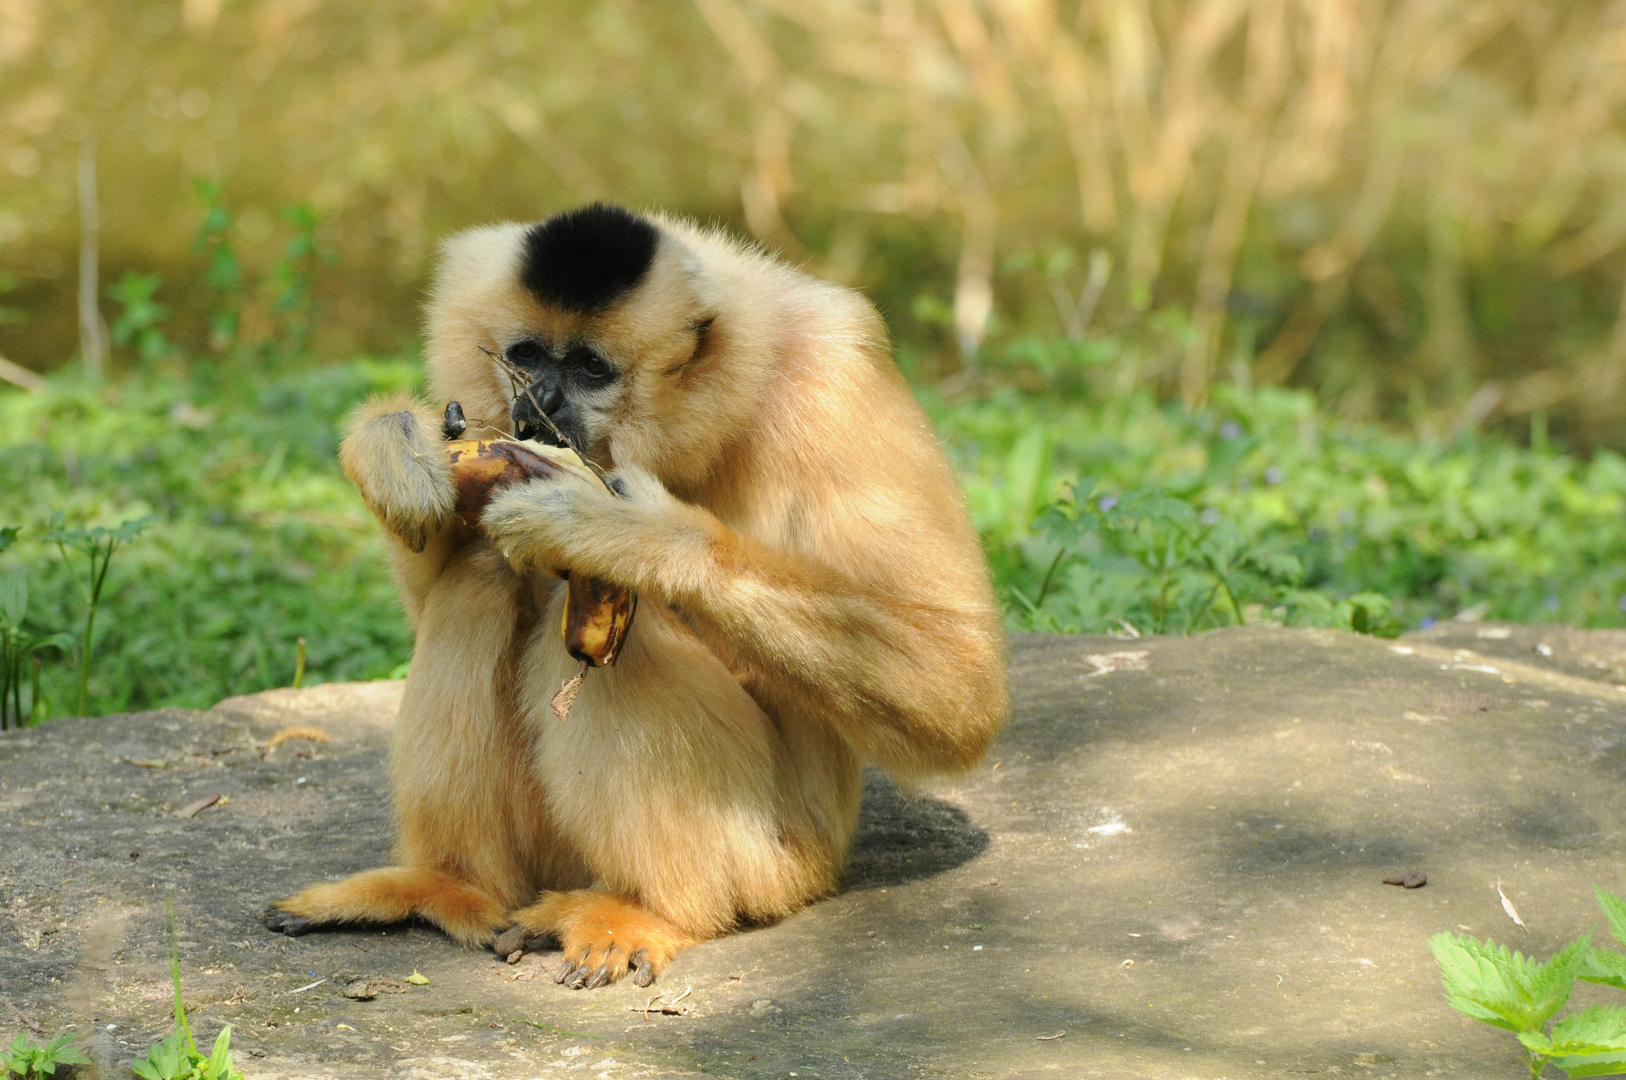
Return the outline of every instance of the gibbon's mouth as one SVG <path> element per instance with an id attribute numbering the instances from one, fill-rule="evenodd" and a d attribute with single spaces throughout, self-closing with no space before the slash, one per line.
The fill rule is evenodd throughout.
<path id="1" fill-rule="evenodd" d="M 523 441 L 535 441 L 543 444 L 562 448 L 566 446 L 565 441 L 549 426 L 520 419 L 516 424 L 516 438 Z"/>

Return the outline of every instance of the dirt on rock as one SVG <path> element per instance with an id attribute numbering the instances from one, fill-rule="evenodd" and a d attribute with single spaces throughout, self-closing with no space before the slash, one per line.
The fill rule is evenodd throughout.
<path id="1" fill-rule="evenodd" d="M 400 684 L 349 684 L 234 698 L 204 713 L 178 710 L 60 721 L 0 737 L 0 1037 L 25 1029 L 79 1032 L 96 1062 L 78 1076 L 130 1077 L 127 1062 L 171 1026 L 164 901 L 173 895 L 185 998 L 200 1043 L 229 1022 L 240 1068 L 255 1078 L 812 1077 L 1492 1077 L 1525 1075 L 1512 1037 L 1467 1020 L 1444 1005 L 1427 938 L 1460 929 L 1543 956 L 1585 929 L 1605 934 L 1591 885 L 1626 893 L 1626 634 L 1455 623 L 1393 642 L 1323 631 L 1250 628 L 1186 638 L 1020 637 L 1011 644 L 1014 715 L 987 761 L 967 776 L 910 793 L 872 773 L 848 879 L 841 893 L 775 926 L 754 929 L 685 951 L 653 987 L 571 991 L 552 982 L 556 952 L 506 959 L 460 948 L 426 926 L 395 926 L 277 937 L 257 919 L 266 902 L 304 885 L 386 862 L 390 838 L 384 757 Z M 1516 928 L 1500 907 L 1498 881 L 1530 929 Z M 1615 992 L 1584 985 L 1576 1002 L 1610 1001 Z"/>

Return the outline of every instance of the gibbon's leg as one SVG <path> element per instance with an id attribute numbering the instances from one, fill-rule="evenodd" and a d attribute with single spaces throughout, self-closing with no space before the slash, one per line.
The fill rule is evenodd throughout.
<path id="1" fill-rule="evenodd" d="M 635 982 L 645 986 L 679 949 L 729 930 L 742 916 L 756 921 L 775 921 L 834 889 L 857 812 L 862 766 L 837 741 L 804 731 L 793 761 L 784 737 L 719 660 L 668 610 L 652 603 L 641 609 L 617 665 L 589 671 L 566 720 L 553 716 L 547 700 L 575 667 L 554 636 L 538 632 L 523 663 L 528 719 L 540 729 L 535 767 L 560 830 L 587 864 L 596 882 L 594 890 L 548 893 L 512 916 L 515 926 L 498 947 L 515 945 L 528 936 L 553 935 L 564 945 L 567 965 L 561 980 L 577 987 L 600 986 L 633 969 Z M 541 624 L 551 629 L 558 607 Z"/>
<path id="2" fill-rule="evenodd" d="M 503 906 L 486 892 L 450 873 L 423 866 L 396 866 L 363 871 L 338 882 L 319 883 L 274 904 L 262 916 L 268 928 L 295 937 L 319 926 L 356 923 L 381 924 L 401 922 L 414 917 L 425 918 L 465 945 L 476 946 L 489 940 L 492 928 L 503 924 Z"/>
<path id="3" fill-rule="evenodd" d="M 397 832 L 394 867 L 366 871 L 339 882 L 318 884 L 275 904 L 265 917 L 270 928 L 294 935 L 323 924 L 397 921 L 416 916 L 431 922 L 465 945 L 482 945 L 508 923 L 505 912 L 532 897 L 537 881 L 568 887 L 592 880 L 554 828 L 531 769 L 533 736 L 517 716 L 513 702 L 519 642 L 526 640 L 537 610 L 531 584 L 521 581 L 489 546 L 473 542 L 453 557 L 425 600 L 412 667 L 392 745 L 392 778 Z"/>

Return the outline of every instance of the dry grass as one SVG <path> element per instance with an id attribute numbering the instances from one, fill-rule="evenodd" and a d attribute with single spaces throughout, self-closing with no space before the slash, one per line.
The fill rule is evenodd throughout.
<path id="1" fill-rule="evenodd" d="M 464 223 L 605 196 L 738 220 L 771 245 L 878 292 L 906 333 L 925 332 L 905 315 L 917 291 L 951 296 L 950 340 L 973 357 L 994 319 L 1007 330 L 1065 331 L 1088 306 L 1098 327 L 1136 325 L 1148 308 L 1178 309 L 1189 317 L 1165 368 L 1148 373 L 1195 403 L 1218 376 L 1316 383 L 1356 411 L 1397 411 L 1443 426 L 1555 409 L 1579 438 L 1616 441 L 1626 410 L 1626 320 L 1621 319 L 1626 184 L 1626 5 L 1598 0 L 744 0 L 558 2 L 410 0 L 387 6 L 292 0 L 190 0 L 151 6 L 0 0 L 0 222 L 0 261 L 21 272 L 34 323 L 0 341 L 36 367 L 69 352 L 74 141 L 92 127 L 102 140 L 108 260 L 183 276 L 196 215 L 183 196 L 187 174 L 225 175 L 242 213 L 237 232 L 249 262 L 274 258 L 274 206 L 308 196 L 325 213 L 346 279 L 328 292 L 333 346 L 382 339 L 405 326 L 434 236 Z"/>

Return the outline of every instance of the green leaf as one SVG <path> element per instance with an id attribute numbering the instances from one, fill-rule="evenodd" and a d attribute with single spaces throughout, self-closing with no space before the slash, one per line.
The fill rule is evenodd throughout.
<path id="1" fill-rule="evenodd" d="M 1480 942 L 1468 936 L 1440 933 L 1430 940 L 1430 948 L 1440 965 L 1448 1004 L 1472 1018 L 1513 1032 L 1538 1033 L 1567 1002 L 1589 946 L 1589 934 L 1573 942 L 1544 964 L 1490 942 Z"/>
<path id="2" fill-rule="evenodd" d="M 1594 1005 L 1568 1015 L 1554 1025 L 1550 1036 L 1537 1032 L 1519 1033 L 1519 1041 L 1529 1049 L 1545 1056 L 1569 1056 L 1626 1053 L 1626 1009 Z"/>
<path id="3" fill-rule="evenodd" d="M 64 631 L 51 634 L 26 641 L 20 651 L 26 655 L 50 649 L 65 651 L 71 648 L 73 644 L 73 637 Z"/>
<path id="4" fill-rule="evenodd" d="M 20 572 L 14 572 L 0 580 L 0 618 L 8 625 L 15 628 L 20 626 L 26 614 L 28 602 L 28 586 L 26 576 Z"/>
<path id="5" fill-rule="evenodd" d="M 226 1024 L 218 1035 L 206 1065 L 206 1074 L 214 1080 L 225 1080 L 234 1075 L 234 1064 L 229 1049 L 231 1026 Z"/>
<path id="6" fill-rule="evenodd" d="M 1626 947 L 1626 901 L 1598 886 L 1594 886 L 1595 894 L 1600 907 L 1603 911 L 1609 924 L 1611 933 L 1617 942 Z"/>
<path id="7" fill-rule="evenodd" d="M 1588 951 L 1586 962 L 1577 977 L 1581 980 L 1614 987 L 1620 989 L 1626 989 L 1626 955 L 1614 950 L 1607 950 L 1594 948 Z"/>
<path id="8" fill-rule="evenodd" d="M 1626 1052 L 1602 1055 L 1584 1056 L 1565 1056 L 1554 1059 L 1552 1063 L 1565 1072 L 1572 1078 L 1618 1075 L 1626 1074 Z"/>
<path id="9" fill-rule="evenodd" d="M 129 520 L 112 529 L 107 531 L 108 535 L 123 543 L 127 543 L 136 539 L 145 531 L 148 526 L 160 520 L 157 515 L 146 515 L 139 518 Z"/>
<path id="10" fill-rule="evenodd" d="M 89 1064 L 90 1060 L 75 1043 L 79 1036 L 69 1033 L 56 1036 L 48 1043 L 45 1049 L 46 1054 L 59 1064 Z"/>
<path id="11" fill-rule="evenodd" d="M 7 526 L 5 527 L 0 527 L 0 552 L 3 552 L 13 545 L 20 531 L 19 526 Z"/>

